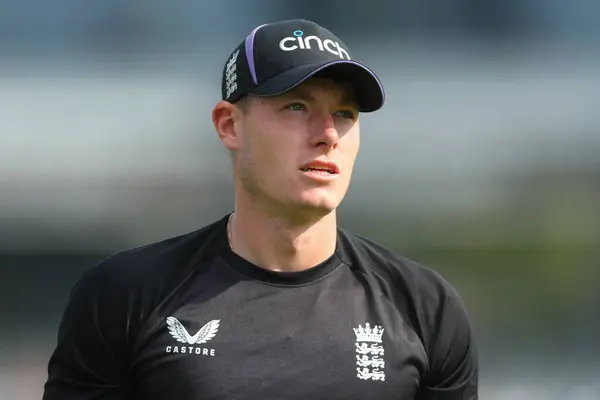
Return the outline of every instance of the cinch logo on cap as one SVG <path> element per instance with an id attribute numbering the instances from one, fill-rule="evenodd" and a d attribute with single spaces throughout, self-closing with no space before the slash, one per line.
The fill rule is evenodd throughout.
<path id="1" fill-rule="evenodd" d="M 311 36 L 303 37 L 305 33 L 301 30 L 297 30 L 293 32 L 294 37 L 286 37 L 281 40 L 279 44 L 279 48 L 284 51 L 293 51 L 297 49 L 311 49 L 311 41 L 313 46 L 315 42 L 320 51 L 327 51 L 335 55 L 337 55 L 342 59 L 350 60 L 350 57 L 347 51 L 340 46 L 338 42 L 328 39 L 323 40 L 316 36 Z"/>

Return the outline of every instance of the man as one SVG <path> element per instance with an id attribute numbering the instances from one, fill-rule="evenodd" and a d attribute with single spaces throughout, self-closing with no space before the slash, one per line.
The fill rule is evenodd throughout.
<path id="1" fill-rule="evenodd" d="M 74 288 L 59 329 L 58 344 L 50 360 L 44 399 L 323 399 L 397 399 L 444 400 L 477 399 L 477 359 L 468 317 L 456 291 L 436 273 L 336 225 L 336 210 L 348 188 L 359 145 L 358 112 L 372 112 L 382 107 L 385 95 L 379 80 L 366 66 L 352 60 L 348 47 L 329 31 L 307 20 L 292 20 L 264 25 L 254 29 L 229 57 L 222 74 L 222 98 L 213 109 L 212 118 L 220 139 L 232 157 L 235 187 L 235 212 L 193 233 L 117 254 L 89 270 Z"/>

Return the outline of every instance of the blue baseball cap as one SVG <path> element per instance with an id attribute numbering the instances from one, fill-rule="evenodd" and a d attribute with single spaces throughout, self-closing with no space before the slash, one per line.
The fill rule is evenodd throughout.
<path id="1" fill-rule="evenodd" d="M 353 86 L 357 103 L 361 112 L 374 112 L 384 105 L 385 95 L 381 81 L 371 69 L 353 58 L 349 49 L 341 40 L 328 30 L 313 22 L 302 19 L 296 19 L 271 23 L 258 26 L 233 50 L 224 67 L 222 77 L 222 99 L 234 103 L 247 95 L 267 97 L 280 95 L 294 88 L 311 77 L 324 75 L 342 79 Z"/>

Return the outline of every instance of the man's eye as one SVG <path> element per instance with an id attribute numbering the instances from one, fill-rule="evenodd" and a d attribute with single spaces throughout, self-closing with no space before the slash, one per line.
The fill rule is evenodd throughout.
<path id="1" fill-rule="evenodd" d="M 287 106 L 286 107 L 286 108 L 294 111 L 302 111 L 306 110 L 306 106 L 304 104 L 300 103 L 293 103 Z"/>
<path id="2" fill-rule="evenodd" d="M 336 115 L 340 116 L 340 117 L 354 120 L 356 118 L 356 114 L 354 111 L 348 110 L 341 110 L 337 112 L 336 111 Z"/>

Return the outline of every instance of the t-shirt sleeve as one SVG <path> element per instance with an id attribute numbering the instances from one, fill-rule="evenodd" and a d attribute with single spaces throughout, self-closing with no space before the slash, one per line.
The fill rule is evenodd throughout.
<path id="1" fill-rule="evenodd" d="M 48 377 L 44 387 L 43 400 L 76 399 L 82 400 L 93 399 L 120 400 L 127 397 L 125 379 L 127 369 L 128 323 L 128 302 L 126 292 L 114 276 L 116 271 L 103 265 L 97 265 L 84 274 L 73 289 L 62 316 L 58 331 L 57 343 L 48 365 Z"/>
<path id="2" fill-rule="evenodd" d="M 450 290 L 446 296 L 443 305 L 439 307 L 438 315 L 434 318 L 436 322 L 432 334 L 431 346 L 429 350 L 429 370 L 425 380 L 425 384 L 416 400 L 478 400 L 478 356 L 471 325 L 464 305 L 455 290 Z"/>

